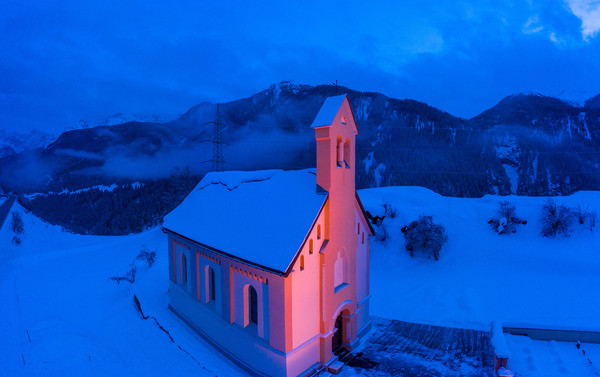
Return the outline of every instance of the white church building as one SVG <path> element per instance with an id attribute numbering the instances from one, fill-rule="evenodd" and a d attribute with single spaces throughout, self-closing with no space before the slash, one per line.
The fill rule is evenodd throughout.
<path id="1" fill-rule="evenodd" d="M 303 376 L 325 367 L 336 373 L 343 365 L 336 356 L 342 350 L 353 350 L 370 327 L 369 306 L 369 236 L 374 234 L 355 190 L 355 140 L 358 130 L 347 95 L 327 98 L 313 123 L 317 148 L 317 169 L 294 171 L 271 170 L 254 172 L 227 172 L 207 174 L 181 205 L 166 216 L 163 227 L 168 239 L 170 309 L 193 329 L 236 363 L 254 375 L 279 376 Z"/>

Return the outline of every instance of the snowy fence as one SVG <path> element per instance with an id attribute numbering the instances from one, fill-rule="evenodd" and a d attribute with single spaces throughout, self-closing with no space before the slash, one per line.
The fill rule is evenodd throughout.
<path id="1" fill-rule="evenodd" d="M 514 335 L 525 335 L 534 340 L 551 340 L 569 342 L 576 342 L 600 344 L 600 331 L 595 331 L 580 329 L 550 329 L 531 326 L 515 325 L 511 324 L 507 326 L 503 326 L 504 332 Z"/>

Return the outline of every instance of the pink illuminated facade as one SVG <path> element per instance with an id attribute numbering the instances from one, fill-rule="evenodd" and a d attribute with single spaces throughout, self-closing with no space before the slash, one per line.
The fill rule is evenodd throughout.
<path id="1" fill-rule="evenodd" d="M 247 370 L 257 375 L 280 376 L 298 376 L 309 374 L 320 368 L 335 370 L 340 366 L 337 355 L 341 351 L 354 349 L 370 327 L 369 306 L 369 239 L 373 232 L 355 190 L 355 137 L 358 132 L 348 97 L 344 95 L 327 98 L 313 124 L 317 146 L 317 170 L 289 172 L 279 171 L 209 173 L 185 201 L 165 218 L 164 229 L 168 236 L 170 295 L 170 309 L 217 348 Z"/>

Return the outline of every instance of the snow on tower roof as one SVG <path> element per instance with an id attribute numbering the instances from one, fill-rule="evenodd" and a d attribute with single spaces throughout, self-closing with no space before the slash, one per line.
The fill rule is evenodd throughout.
<path id="1" fill-rule="evenodd" d="M 315 188 L 316 183 L 315 168 L 297 171 L 272 170 L 249 172 L 236 171 L 217 173 L 208 173 L 181 204 L 164 218 L 163 228 L 229 255 L 258 266 L 284 273 L 296 255 L 327 197 L 316 193 Z"/>
<path id="2" fill-rule="evenodd" d="M 347 95 L 344 94 L 332 97 L 327 97 L 311 126 L 313 128 L 330 125 L 333 121 L 339 110 L 343 102 Z"/>

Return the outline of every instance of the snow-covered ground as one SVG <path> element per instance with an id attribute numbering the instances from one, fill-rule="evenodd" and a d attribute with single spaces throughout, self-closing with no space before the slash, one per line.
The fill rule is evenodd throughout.
<path id="1" fill-rule="evenodd" d="M 547 238 L 540 236 L 541 209 L 547 198 L 510 196 L 506 197 L 488 196 L 478 199 L 443 197 L 427 189 L 416 187 L 390 187 L 358 191 L 365 208 L 373 214 L 382 213 L 381 202 L 392 203 L 398 210 L 397 218 L 384 220 L 389 237 L 386 243 L 371 241 L 371 306 L 373 315 L 415 322 L 489 330 L 490 320 L 500 320 L 506 325 L 533 325 L 552 328 L 600 330 L 600 232 L 597 226 L 593 232 L 576 223 L 569 238 Z M 419 215 L 433 215 L 434 222 L 444 224 L 448 235 L 448 242 L 441 252 L 440 261 L 422 258 L 411 258 L 405 250 L 401 227 L 417 219 Z M 515 204 L 517 215 L 529 222 L 525 225 L 519 225 L 517 234 L 497 235 L 486 222 L 494 216 L 500 200 L 508 200 Z M 571 196 L 556 198 L 556 202 L 574 207 L 581 204 L 600 214 L 600 192 L 579 192 Z"/>
<path id="2" fill-rule="evenodd" d="M 61 376 L 66 375 L 161 375 L 238 376 L 243 374 L 167 310 L 168 279 L 165 236 L 158 227 L 138 235 L 120 236 L 86 236 L 67 233 L 28 214 L 15 204 L 13 209 L 23 212 L 25 232 L 21 246 L 14 245 L 8 220 L 0 231 L 0 354 L 1 375 Z M 565 328 L 600 329 L 600 231 L 591 232 L 576 224 L 570 238 L 549 239 L 539 236 L 539 217 L 544 198 L 507 197 L 516 204 L 517 215 L 529 221 L 515 234 L 499 237 L 486 223 L 495 213 L 500 198 L 489 196 L 479 199 L 445 198 L 423 188 L 404 187 L 363 190 L 359 192 L 364 205 L 372 214 L 381 213 L 380 204 L 387 201 L 398 209 L 397 218 L 384 220 L 390 237 L 385 244 L 372 239 L 371 256 L 372 315 L 402 320 L 489 330 L 490 321 Z M 449 243 L 442 251 L 440 260 L 409 258 L 400 229 L 421 214 L 434 215 L 434 221 L 446 225 Z M 534 376 L 542 367 L 531 361 L 525 349 L 530 349 L 533 360 L 548 357 L 547 342 L 534 346 L 521 339 L 509 337 L 516 368 L 523 368 L 524 375 Z M 158 252 L 157 262 L 149 269 L 139 260 L 135 284 L 116 284 L 108 279 L 126 272 L 143 245 Z M 600 213 L 600 192 L 581 192 L 558 200 L 572 206 L 583 204 Z M 133 304 L 133 294 L 139 298 L 144 314 L 152 316 L 168 331 L 173 340 L 151 319 L 143 320 Z M 558 359 L 567 369 L 579 354 Z M 600 356 L 599 346 L 589 346 L 591 357 Z M 561 351 L 562 342 L 555 346 Z"/>
<path id="3" fill-rule="evenodd" d="M 560 376 L 600 376 L 600 344 L 581 344 L 578 350 L 576 344 L 570 342 L 540 341 L 532 340 L 528 337 L 524 336 L 506 335 L 508 345 L 512 352 L 512 356 L 510 360 L 510 370 L 517 372 L 517 376 L 537 377 Z"/>
<path id="4" fill-rule="evenodd" d="M 46 224 L 24 212 L 25 234 L 21 247 L 11 243 L 12 233 L 6 224 L 0 231 L 0 319 L 0 375 L 13 376 L 65 376 L 154 375 L 239 376 L 243 374 L 171 314 L 167 308 L 168 273 L 163 248 L 167 240 L 159 227 L 141 234 L 126 236 L 82 236 L 64 232 L 58 227 Z M 118 285 L 108 279 L 112 276 L 124 274 L 143 245 L 158 251 L 159 255 L 155 264 L 149 269 L 141 261 L 137 262 L 138 269 L 135 284 L 125 283 Z M 133 294 L 138 296 L 145 315 L 154 316 L 173 338 L 163 332 L 152 318 L 144 320 L 134 307 Z M 16 203 L 13 209 L 21 210 Z"/>

